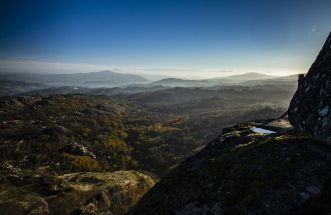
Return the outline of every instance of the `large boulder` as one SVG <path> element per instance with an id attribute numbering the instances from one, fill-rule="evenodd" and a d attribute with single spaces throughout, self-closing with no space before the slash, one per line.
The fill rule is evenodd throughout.
<path id="1" fill-rule="evenodd" d="M 327 143 L 331 143 L 331 32 L 318 56 L 305 77 L 303 75 L 299 76 L 298 88 L 291 101 L 288 112 L 289 119 L 290 123 L 296 128 L 308 132 L 317 139 Z"/>
<path id="2" fill-rule="evenodd" d="M 229 127 L 223 130 L 223 134 L 209 144 L 198 153 L 182 162 L 158 183 L 130 210 L 129 215 L 167 215 L 171 214 L 182 215 L 197 215 L 206 214 L 215 215 L 230 214 L 267 215 L 294 214 L 298 215 L 315 214 L 331 214 L 331 159 L 331 147 L 322 144 L 301 132 L 286 129 L 273 133 L 264 133 L 260 130 L 263 122 L 259 123 L 252 122 Z"/>
<path id="3" fill-rule="evenodd" d="M 44 173 L 40 172 L 38 177 L 32 174 L 30 170 L 20 170 L 24 176 L 24 183 L 18 184 L 12 181 L 12 178 L 6 177 L 6 172 L 0 172 L 0 179 L 2 179 L 0 189 L 0 215 L 59 215 L 124 215 L 155 183 L 155 178 L 137 171 L 94 172 L 88 172 L 70 173 L 58 176 L 47 172 Z"/>

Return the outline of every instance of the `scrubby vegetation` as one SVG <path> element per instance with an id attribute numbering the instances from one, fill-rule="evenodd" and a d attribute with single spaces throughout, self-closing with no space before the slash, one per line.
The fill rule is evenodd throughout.
<path id="1" fill-rule="evenodd" d="M 271 89 L 278 91 L 280 96 L 268 96 L 270 89 L 266 87 L 263 94 L 255 89 L 245 88 L 216 90 L 180 88 L 176 88 L 154 92 L 129 95 L 121 94 L 110 97 L 102 96 L 72 95 L 61 95 L 46 97 L 36 96 L 14 97 L 2 97 L 0 103 L 0 148 L 1 160 L 26 168 L 40 168 L 46 166 L 59 173 L 86 171 L 111 171 L 129 169 L 145 170 L 162 177 L 173 166 L 177 164 L 185 158 L 199 151 L 204 145 L 215 137 L 226 124 L 246 121 L 258 118 L 270 118 L 279 116 L 285 109 L 284 107 L 273 105 L 287 99 L 282 96 L 291 93 L 291 88 Z"/>
<path id="2" fill-rule="evenodd" d="M 271 118 L 279 116 L 285 111 L 284 107 L 274 104 L 281 104 L 290 98 L 291 88 L 262 88 L 264 94 L 254 88 L 220 89 L 190 89 L 178 88 L 133 94 L 117 94 L 112 96 L 68 94 L 64 95 L 40 96 L 0 97 L 0 210 L 15 215 L 28 214 L 97 214 L 110 210 L 115 214 L 122 214 L 134 205 L 144 193 L 148 191 L 159 178 L 164 176 L 172 169 L 187 157 L 196 153 L 217 136 L 223 127 L 228 124 L 246 121 L 257 118 Z M 271 91 L 274 96 L 268 96 Z"/>

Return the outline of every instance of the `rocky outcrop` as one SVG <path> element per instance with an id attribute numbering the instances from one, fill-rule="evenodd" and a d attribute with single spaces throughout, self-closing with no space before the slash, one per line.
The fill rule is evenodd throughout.
<path id="1" fill-rule="evenodd" d="M 315 137 L 315 138 L 324 142 L 331 143 L 331 32 L 328 38 L 314 63 L 312 65 L 305 77 L 299 75 L 299 81 L 298 88 L 290 104 L 288 114 L 290 123 L 297 129 L 306 131 Z"/>
<path id="2" fill-rule="evenodd" d="M 94 159 L 96 158 L 95 154 L 87 149 L 87 147 L 83 145 L 79 144 L 78 144 L 74 142 L 60 149 L 59 150 L 60 153 L 67 153 L 73 155 L 84 156 L 88 156 Z"/>
<path id="3" fill-rule="evenodd" d="M 226 128 L 221 136 L 209 144 L 196 155 L 184 161 L 166 177 L 153 187 L 129 213 L 130 215 L 151 214 L 166 215 L 170 214 L 189 215 L 212 214 L 216 215 L 225 214 L 253 214 L 257 215 L 280 214 L 327 214 L 331 212 L 331 147 L 314 140 L 304 134 L 297 131 L 285 129 L 283 131 L 273 132 L 260 128 L 256 129 L 265 123 L 247 123 Z"/>
<path id="4" fill-rule="evenodd" d="M 33 174 L 29 171 L 19 170 L 7 164 L 4 164 L 0 166 L 0 179 L 1 183 L 0 190 L 0 214 L 21 215 L 46 215 L 50 214 L 73 215 L 120 215 L 126 213 L 142 196 L 146 192 L 154 185 L 154 178 L 136 171 L 124 171 L 106 172 L 102 173 L 98 172 L 72 173 L 58 176 L 53 176 L 49 174 Z M 14 183 L 11 177 L 14 174 L 24 178 L 24 183 Z"/>

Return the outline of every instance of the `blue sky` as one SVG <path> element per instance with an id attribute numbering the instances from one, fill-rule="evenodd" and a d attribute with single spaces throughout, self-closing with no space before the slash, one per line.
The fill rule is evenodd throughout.
<path id="1" fill-rule="evenodd" d="M 85 72 L 109 69 L 116 71 L 195 78 L 206 78 L 244 72 L 260 72 L 279 75 L 305 72 L 312 63 L 331 29 L 331 0 L 280 0 L 276 1 L 248 0 L 217 1 L 209 0 L 174 0 L 161 1 L 117 0 L 99 1 L 86 0 L 74 1 L 70 0 L 26 1 L 5 0 L 0 3 L 0 71 L 49 72 Z"/>

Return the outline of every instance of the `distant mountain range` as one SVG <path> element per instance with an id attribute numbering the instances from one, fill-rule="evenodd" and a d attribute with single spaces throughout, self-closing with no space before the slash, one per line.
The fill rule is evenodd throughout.
<path id="1" fill-rule="evenodd" d="M 244 86 L 257 85 L 261 85 L 286 84 L 295 84 L 297 80 L 297 75 L 285 76 L 280 77 L 278 76 L 274 76 L 258 73 L 247 73 L 225 77 L 208 79 L 202 80 L 190 80 L 184 79 L 170 78 L 164 79 L 150 83 L 149 85 L 154 86 L 160 85 L 167 87 L 202 87 L 223 86 L 240 85 Z"/>
<path id="2" fill-rule="evenodd" d="M 135 84 L 142 84 L 147 83 L 150 81 L 138 75 L 129 74 L 117 73 L 110 71 L 101 71 L 99 72 L 84 73 L 64 74 L 44 74 L 22 73 L 0 73 L 0 80 L 20 81 L 32 83 L 40 83 L 55 86 L 76 86 L 93 87 L 91 88 L 100 87 L 115 87 L 124 85 Z"/>
<path id="3" fill-rule="evenodd" d="M 167 78 L 157 81 L 155 81 L 149 84 L 150 85 L 155 86 L 162 85 L 160 86 L 173 87 L 201 87 L 208 86 L 212 83 L 210 81 L 206 80 L 190 80 L 174 78 Z"/>
<path id="4" fill-rule="evenodd" d="M 66 74 L 43 74 L 21 73 L 0 73 L 0 95 L 9 95 L 22 94 L 29 92 L 28 94 L 37 94 L 80 93 L 90 92 L 91 88 L 95 89 L 93 94 L 99 94 L 103 92 L 106 94 L 129 93 L 145 92 L 168 88 L 179 87 L 216 87 L 239 86 L 273 85 L 296 85 L 297 79 L 297 75 L 285 76 L 274 76 L 258 73 L 248 73 L 219 78 L 215 78 L 202 80 L 193 80 L 174 78 L 166 78 L 156 81 L 150 81 L 138 75 L 119 73 L 108 71 L 103 71 L 99 72 Z"/>
<path id="5" fill-rule="evenodd" d="M 260 73 L 255 73 L 251 72 L 253 73 L 247 73 L 235 75 L 230 76 L 222 78 L 218 78 L 210 79 L 208 80 L 226 80 L 235 82 L 239 82 L 253 80 L 257 80 L 268 79 L 275 78 L 278 76 L 274 76 Z"/>

